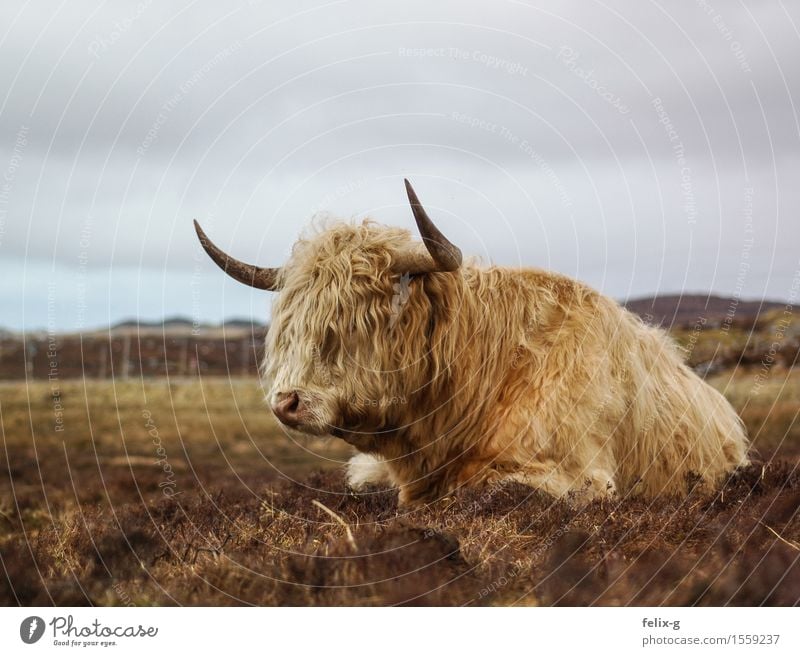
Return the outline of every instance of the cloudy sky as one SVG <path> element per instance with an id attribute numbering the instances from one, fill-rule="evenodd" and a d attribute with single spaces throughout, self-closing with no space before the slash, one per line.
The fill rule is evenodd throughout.
<path id="1" fill-rule="evenodd" d="M 299 232 L 321 211 L 348 219 L 370 216 L 384 223 L 412 227 L 401 179 L 408 176 L 441 229 L 466 252 L 498 264 L 548 267 L 579 278 L 619 299 L 659 293 L 710 291 L 723 295 L 794 300 L 800 291 L 800 7 L 797 3 L 711 0 L 642 2 L 540 1 L 288 1 L 60 2 L 3 0 L 0 14 L 0 326 L 15 329 L 85 330 L 132 316 L 153 319 L 180 314 L 202 322 L 231 317 L 267 317 L 269 296 L 229 280 L 199 251 L 190 220 L 198 218 L 212 238 L 242 260 L 279 265 Z"/>

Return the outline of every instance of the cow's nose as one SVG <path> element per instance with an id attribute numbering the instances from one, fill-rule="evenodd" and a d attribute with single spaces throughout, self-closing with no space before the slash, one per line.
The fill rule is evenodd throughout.
<path id="1" fill-rule="evenodd" d="M 276 397 L 272 405 L 272 409 L 276 417 L 284 424 L 290 427 L 295 427 L 300 424 L 300 415 L 303 407 L 299 396 L 296 391 L 277 393 Z"/>

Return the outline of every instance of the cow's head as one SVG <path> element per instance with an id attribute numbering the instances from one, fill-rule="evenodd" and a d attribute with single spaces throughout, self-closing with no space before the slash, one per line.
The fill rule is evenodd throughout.
<path id="1" fill-rule="evenodd" d="M 360 225 L 338 224 L 297 242 L 287 263 L 280 268 L 263 268 L 237 261 L 213 245 L 195 221 L 196 231 L 207 254 L 229 275 L 248 286 L 278 292 L 273 305 L 263 373 L 272 386 L 268 399 L 277 418 L 285 425 L 309 434 L 350 435 L 393 430 L 412 420 L 408 405 L 412 397 L 426 391 L 443 367 L 434 347 L 444 283 L 461 265 L 461 251 L 442 235 L 425 211 L 407 180 L 406 191 L 423 242 L 414 241 L 406 230 L 389 228 L 367 221 Z"/>

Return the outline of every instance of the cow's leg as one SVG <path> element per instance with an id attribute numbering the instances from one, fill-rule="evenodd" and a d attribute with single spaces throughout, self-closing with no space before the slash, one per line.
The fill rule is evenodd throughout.
<path id="1" fill-rule="evenodd" d="M 552 461 L 528 465 L 522 469 L 495 477 L 494 480 L 500 480 L 504 482 L 517 482 L 543 491 L 557 498 L 568 498 L 574 500 L 588 500 L 596 498 L 607 498 L 615 493 L 615 487 L 613 477 L 610 472 L 603 469 L 581 469 L 574 466 L 566 467 Z"/>
<path id="2" fill-rule="evenodd" d="M 387 465 L 385 461 L 378 457 L 370 454 L 362 453 L 358 453 L 349 460 L 347 467 L 347 481 L 349 486 L 356 490 L 360 490 L 371 484 L 380 485 L 391 485 L 393 482 Z"/>

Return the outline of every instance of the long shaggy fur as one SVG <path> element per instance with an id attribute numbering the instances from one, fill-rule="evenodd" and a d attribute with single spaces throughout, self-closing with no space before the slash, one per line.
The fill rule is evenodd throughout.
<path id="1" fill-rule="evenodd" d="M 684 494 L 689 477 L 710 488 L 728 471 L 746 462 L 747 441 L 741 422 L 726 400 L 685 366 L 677 348 L 663 331 L 647 326 L 610 299 L 572 279 L 538 269 L 483 268 L 468 262 L 457 272 L 428 274 L 405 281 L 391 271 L 392 261 L 413 244 L 409 232 L 366 222 L 361 225 L 336 224 L 298 241 L 281 274 L 282 289 L 274 302 L 264 370 L 275 394 L 296 389 L 313 415 L 306 432 L 339 435 L 361 451 L 350 476 L 355 486 L 377 481 L 398 486 L 402 504 L 431 500 L 463 486 L 513 479 L 562 497 L 571 493 L 665 495 Z"/>

